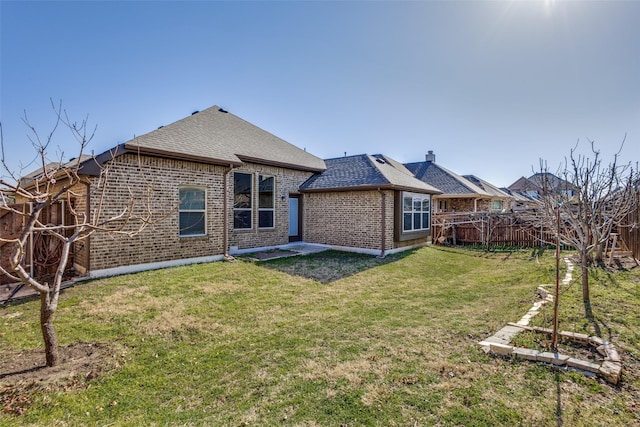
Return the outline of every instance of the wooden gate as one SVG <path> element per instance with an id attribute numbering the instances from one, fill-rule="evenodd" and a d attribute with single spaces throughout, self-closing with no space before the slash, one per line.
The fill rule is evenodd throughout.
<path id="1" fill-rule="evenodd" d="M 29 237 L 27 249 L 22 263 L 26 270 L 38 280 L 48 280 L 55 272 L 61 256 L 62 242 L 46 232 L 35 232 Z M 25 218 L 17 213 L 7 210 L 0 210 L 0 235 L 6 239 L 17 238 L 22 228 Z M 68 225 L 72 224 L 72 217 L 65 203 L 57 203 L 41 211 L 40 220 L 43 224 Z M 9 265 L 9 259 L 13 254 L 16 244 L 0 242 L 0 264 L 6 269 Z M 10 206 L 17 211 L 27 213 L 31 207 L 27 204 L 16 204 Z M 13 282 L 6 275 L 0 275 L 0 285 Z M 73 264 L 73 253 L 71 253 L 67 267 L 67 272 L 71 271 Z"/>

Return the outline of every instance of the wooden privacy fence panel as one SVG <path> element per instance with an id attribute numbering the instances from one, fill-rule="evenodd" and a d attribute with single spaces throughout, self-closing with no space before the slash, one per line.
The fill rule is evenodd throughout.
<path id="1" fill-rule="evenodd" d="M 50 275 L 54 274 L 61 256 L 62 245 L 60 240 L 45 232 L 32 233 L 29 239 L 24 258 L 22 262 L 26 270 L 39 280 L 46 280 Z M 24 222 L 24 217 L 14 212 L 6 210 L 0 210 L 0 235 L 4 238 L 17 238 Z M 72 216 L 64 203 L 58 203 L 43 210 L 40 216 L 40 220 L 43 224 L 68 225 L 72 224 Z M 0 264 L 5 268 L 9 266 L 9 259 L 15 248 L 15 244 L 0 242 Z M 22 212 L 28 212 L 30 208 L 28 204 L 17 204 L 10 207 Z M 0 274 L 0 285 L 13 282 L 7 277 Z M 71 271 L 73 264 L 73 254 L 71 252 L 67 269 Z M 69 230 L 67 234 L 73 231 Z"/>
<path id="2" fill-rule="evenodd" d="M 515 213 L 441 213 L 433 215 L 432 230 L 433 241 L 437 243 L 446 243 L 456 245 L 482 245 L 488 248 L 496 246 L 531 247 L 537 247 L 547 244 L 553 244 L 556 235 L 524 224 Z"/>
<path id="3" fill-rule="evenodd" d="M 22 227 L 23 217 L 11 211 L 5 210 L 0 210 L 0 236 L 6 239 L 17 238 Z M 0 265 L 5 269 L 9 267 L 9 260 L 13 253 L 14 245 L 9 243 L 0 242 Z M 10 206 L 19 211 L 26 212 L 28 209 L 28 205 L 22 204 L 12 205 Z M 0 285 L 7 284 L 13 281 L 6 276 L 0 273 Z"/>
<path id="4" fill-rule="evenodd" d="M 626 244 L 626 245 L 633 254 L 636 259 L 640 259 L 640 205 L 637 205 L 633 212 L 629 213 L 618 229 L 621 238 Z"/>

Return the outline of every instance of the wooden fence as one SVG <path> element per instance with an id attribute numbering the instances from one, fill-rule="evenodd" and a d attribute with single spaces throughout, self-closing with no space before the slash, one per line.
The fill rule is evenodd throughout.
<path id="1" fill-rule="evenodd" d="M 484 246 L 488 249 L 501 246 L 524 247 L 538 247 L 544 245 L 552 245 L 555 240 L 554 234 L 527 226 L 520 221 L 517 213 L 438 213 L 433 215 L 432 228 L 432 235 L 434 243 L 445 243 L 455 245 L 471 245 Z M 640 259 L 640 205 L 620 224 L 617 230 L 621 239 L 633 254 L 636 259 Z"/>
<path id="2" fill-rule="evenodd" d="M 618 231 L 622 240 L 623 240 L 636 259 L 640 259 L 640 206 L 636 206 L 636 209 L 628 215 L 621 225 Z"/>
<path id="3" fill-rule="evenodd" d="M 538 247 L 553 244 L 555 236 L 551 233 L 526 225 L 513 213 L 481 213 L 438 213 L 433 215 L 432 228 L 432 238 L 435 243 L 445 243 L 455 245 L 474 245 L 483 246 L 489 249 L 497 247 Z"/>
<path id="4" fill-rule="evenodd" d="M 34 233 L 29 237 L 28 244 L 22 263 L 26 270 L 38 280 L 45 280 L 54 273 L 60 260 L 62 246 L 59 240 L 45 232 Z M 0 213 L 0 236 L 6 239 L 18 238 L 25 217 L 12 211 L 2 209 Z M 64 203 L 58 203 L 42 211 L 39 220 L 44 224 L 62 224 L 69 225 L 72 218 Z M 0 265 L 6 268 L 9 264 L 9 259 L 15 248 L 15 243 L 0 242 Z M 30 208 L 28 204 L 16 204 L 10 206 L 20 212 L 28 212 Z M 4 275 L 0 274 L 0 285 L 11 283 L 11 279 Z M 71 253 L 68 265 L 68 271 L 73 267 L 73 253 Z"/>

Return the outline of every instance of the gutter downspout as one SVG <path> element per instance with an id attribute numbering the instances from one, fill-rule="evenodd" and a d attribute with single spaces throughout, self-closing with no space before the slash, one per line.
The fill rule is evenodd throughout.
<path id="1" fill-rule="evenodd" d="M 91 221 L 91 216 L 92 212 L 91 207 L 91 178 L 89 178 L 85 184 L 86 186 L 86 197 L 85 216 L 85 221 Z M 89 275 L 91 270 L 91 236 L 87 237 L 85 245 L 86 249 L 86 259 L 85 257 L 86 264 L 85 268 L 86 268 L 84 275 Z"/>
<path id="2" fill-rule="evenodd" d="M 228 168 L 225 172 L 223 178 L 223 190 L 224 194 L 223 199 L 223 226 L 224 230 L 223 235 L 223 257 L 225 261 L 233 261 L 235 258 L 229 255 L 229 205 L 228 201 L 229 197 L 229 176 L 235 166 L 231 163 Z"/>
<path id="3" fill-rule="evenodd" d="M 386 195 L 382 189 L 377 188 L 381 195 L 381 250 L 380 254 L 377 258 L 385 258 L 386 238 Z"/>

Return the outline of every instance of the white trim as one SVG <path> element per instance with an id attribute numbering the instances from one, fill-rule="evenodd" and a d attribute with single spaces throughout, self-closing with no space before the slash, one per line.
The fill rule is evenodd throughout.
<path id="1" fill-rule="evenodd" d="M 402 233 L 408 233 L 424 231 L 431 229 L 433 202 L 431 195 L 404 191 L 401 195 L 402 201 Z M 404 215 L 411 214 L 411 229 L 405 229 Z M 416 213 L 420 215 L 421 227 L 419 228 L 415 228 L 414 220 L 414 216 Z M 407 211 L 404 206 L 405 198 L 411 198 L 411 210 Z M 422 221 L 424 213 L 428 215 L 427 227 L 425 227 Z M 415 211 L 415 204 L 416 200 L 420 200 L 420 211 Z M 424 211 L 424 200 L 428 201 L 428 210 Z"/>
<path id="2" fill-rule="evenodd" d="M 150 263 L 130 265 L 92 271 L 88 274 L 90 278 L 100 278 L 140 272 L 150 270 L 181 266 L 198 263 L 205 263 L 223 260 L 224 255 L 215 255 L 211 256 L 166 261 Z"/>

